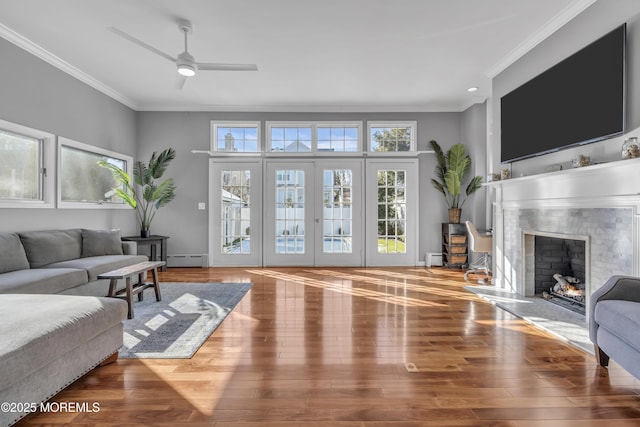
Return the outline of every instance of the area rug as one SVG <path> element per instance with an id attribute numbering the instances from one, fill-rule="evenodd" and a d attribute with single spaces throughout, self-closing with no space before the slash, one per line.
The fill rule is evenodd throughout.
<path id="1" fill-rule="evenodd" d="M 134 297 L 134 319 L 125 319 L 124 324 L 124 344 L 119 353 L 120 358 L 190 358 L 221 323 L 253 286 L 249 283 L 178 283 L 162 282 L 160 285 L 162 301 L 157 302 L 153 290 L 145 290 L 143 302 Z"/>
<path id="2" fill-rule="evenodd" d="M 588 326 L 584 317 L 574 312 L 554 304 L 549 303 L 538 297 L 522 297 L 509 291 L 491 286 L 465 286 L 465 289 L 476 294 L 487 301 L 542 329 L 568 343 L 588 353 L 593 354 L 593 345 L 589 338 Z"/>

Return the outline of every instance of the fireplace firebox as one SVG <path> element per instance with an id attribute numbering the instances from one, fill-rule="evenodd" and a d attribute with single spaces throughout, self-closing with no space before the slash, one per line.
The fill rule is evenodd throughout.
<path id="1" fill-rule="evenodd" d="M 586 291 L 585 275 L 586 263 L 586 254 L 585 241 L 545 236 L 535 236 L 535 294 L 547 300 L 584 315 L 585 311 Z"/>
<path id="2" fill-rule="evenodd" d="M 590 276 L 589 259 L 589 237 L 539 231 L 525 231 L 523 235 L 525 262 L 525 291 L 528 296 L 537 296 L 575 312 L 585 315 L 585 309 L 589 292 L 588 280 Z"/>

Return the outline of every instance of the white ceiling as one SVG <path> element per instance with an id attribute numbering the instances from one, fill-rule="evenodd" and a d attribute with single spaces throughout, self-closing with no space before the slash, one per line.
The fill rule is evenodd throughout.
<path id="1" fill-rule="evenodd" d="M 489 96 L 492 77 L 596 0 L 0 0 L 0 35 L 24 48 L 136 110 L 255 111 L 461 111 Z M 189 79 L 181 91 L 175 64 L 128 41 L 107 30 L 112 25 L 174 57 L 183 50 L 183 40 L 176 23 L 177 18 L 192 20 L 194 30 L 189 39 L 189 51 L 199 62 L 257 63 L 259 72 L 201 71 Z M 466 91 L 471 85 L 480 88 L 474 94 Z"/>

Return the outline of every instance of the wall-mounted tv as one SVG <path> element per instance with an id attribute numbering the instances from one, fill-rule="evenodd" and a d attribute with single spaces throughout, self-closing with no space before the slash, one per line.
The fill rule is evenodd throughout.
<path id="1" fill-rule="evenodd" d="M 510 162 L 608 138 L 624 133 L 625 123 L 625 53 L 626 23 L 602 37 L 501 98 L 501 162 Z"/>

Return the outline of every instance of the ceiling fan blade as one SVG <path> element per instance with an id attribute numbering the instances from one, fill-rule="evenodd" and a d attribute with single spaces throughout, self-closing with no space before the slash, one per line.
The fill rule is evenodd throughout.
<path id="1" fill-rule="evenodd" d="M 258 71 L 258 68 L 256 64 L 235 64 L 213 63 L 196 63 L 198 70 L 203 70 L 226 71 Z"/>
<path id="2" fill-rule="evenodd" d="M 164 58 L 170 60 L 168 61 L 176 62 L 176 58 L 159 50 L 154 47 L 149 45 L 142 41 L 115 27 L 108 27 L 107 29 L 112 32 L 154 53 Z"/>
<path id="3" fill-rule="evenodd" d="M 185 76 L 181 76 L 178 80 L 176 84 L 176 88 L 179 90 L 182 90 L 188 78 Z"/>

